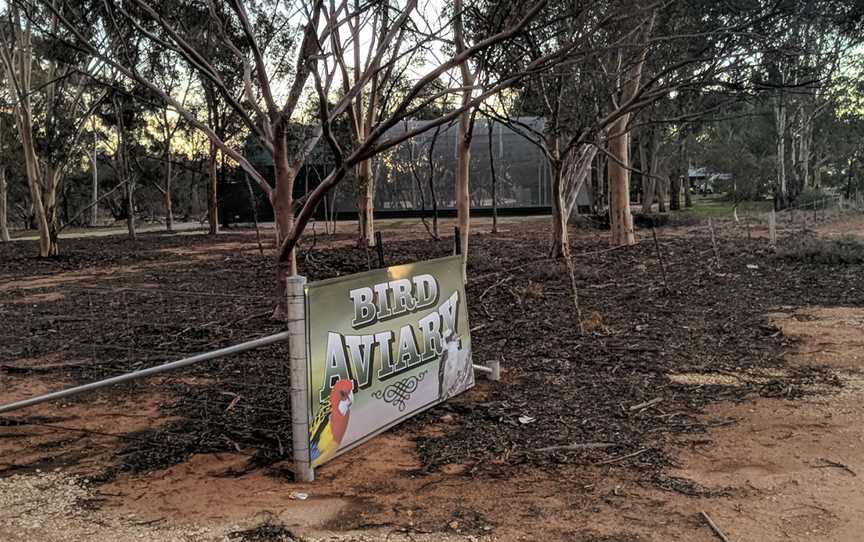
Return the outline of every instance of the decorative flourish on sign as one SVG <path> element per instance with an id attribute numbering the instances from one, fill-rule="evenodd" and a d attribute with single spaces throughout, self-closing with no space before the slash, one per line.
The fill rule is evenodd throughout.
<path id="1" fill-rule="evenodd" d="M 396 406 L 401 413 L 406 409 L 406 403 L 417 389 L 420 382 L 425 378 L 427 371 L 425 370 L 415 376 L 407 377 L 388 386 L 383 390 L 378 390 L 372 393 L 372 397 L 382 400 L 386 403 Z"/>

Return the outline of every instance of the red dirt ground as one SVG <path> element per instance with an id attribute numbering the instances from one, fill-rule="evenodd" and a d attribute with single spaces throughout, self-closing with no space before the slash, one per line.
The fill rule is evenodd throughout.
<path id="1" fill-rule="evenodd" d="M 707 426 L 703 432 L 674 433 L 659 442 L 672 463 L 661 472 L 695 483 L 699 494 L 692 497 L 646 481 L 638 463 L 619 462 L 596 466 L 596 460 L 520 463 L 506 457 L 493 459 L 480 476 L 470 475 L 474 462 L 442 464 L 429 471 L 417 443 L 452 436 L 475 415 L 470 411 L 436 409 L 422 420 L 375 439 L 318 470 L 316 483 L 302 484 L 286 481 L 284 463 L 247 471 L 248 455 L 225 452 L 192 455 L 188 460 L 159 470 L 142 473 L 121 472 L 96 487 L 101 517 L 124 518 L 133 513 L 138 523 L 185 525 L 216 527 L 282 524 L 299 536 L 325 539 L 408 540 L 428 534 L 434 539 L 619 541 L 719 541 L 700 513 L 705 511 L 731 540 L 858 542 L 864 503 L 860 476 L 864 476 L 864 377 L 864 309 L 858 306 L 812 306 L 792 308 L 779 304 L 766 316 L 786 345 L 784 366 L 713 370 L 709 363 L 702 372 L 694 365 L 664 374 L 671 382 L 712 391 L 719 384 L 730 390 L 779 382 L 801 367 L 821 367 L 843 381 L 839 391 L 818 381 L 795 383 L 806 392 L 802 397 L 771 398 L 743 392 L 732 401 L 713 400 L 697 418 Z M 177 399 L 167 394 L 125 399 L 105 393 L 85 403 L 39 406 L 27 413 L 31 418 L 44 417 L 42 426 L 0 427 L 0 464 L 21 466 L 3 474 L 26 474 L 41 465 L 67 473 L 94 477 L 123 450 L 117 440 L 92 434 L 76 435 L 43 426 L 57 423 L 93 431 L 132 432 L 172 421 L 160 410 Z M 62 295 L 64 285 L 93 276 L 94 270 L 58 270 L 36 279 L 0 270 L 6 291 L 14 293 L 10 304 L 51 302 Z M 37 370 L 25 376 L 0 376 L 0 402 L 8 402 L 72 383 Z M 250 249 L 255 238 L 247 232 L 244 239 L 190 252 L 174 247 L 159 249 L 173 256 L 212 259 Z M 622 327 L 597 307 L 589 316 L 596 341 Z M 61 355 L 0 360 L 0 365 L 36 368 L 66 363 Z M 492 400 L 497 385 L 482 381 L 455 406 L 479 404 Z M 826 236 L 844 230 L 864 231 L 860 217 L 818 230 Z M 101 272 L 112 274 L 137 272 L 160 262 L 116 265 Z M 530 385 L 530 374 L 510 369 L 505 386 Z M 609 277 L 598 276 L 586 287 L 589 294 L 609 288 Z M 0 539 L 21 526 L 0 516 Z M 542 284 L 533 296 L 568 296 Z M 673 236 L 688 239 L 701 232 L 678 227 Z M 684 406 L 673 402 L 661 416 L 673 416 Z M 415 227 L 406 237 L 423 238 L 423 230 Z M 33 293 L 48 286 L 58 288 L 56 293 Z M 626 405 L 638 403 L 636 398 L 618 397 Z M 588 231 L 582 238 L 592 240 L 599 234 Z M 518 229 L 520 222 L 510 221 L 504 227 Z"/>

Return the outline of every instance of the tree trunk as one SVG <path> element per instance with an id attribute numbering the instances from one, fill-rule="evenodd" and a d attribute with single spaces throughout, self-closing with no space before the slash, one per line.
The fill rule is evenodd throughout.
<path id="1" fill-rule="evenodd" d="M 488 142 L 490 161 L 491 183 L 492 213 L 492 228 L 491 233 L 496 234 L 498 233 L 497 224 L 497 178 L 494 159 L 493 136 L 493 125 L 491 119 L 487 119 L 488 137 Z"/>
<path id="2" fill-rule="evenodd" d="M 294 227 L 293 190 L 297 171 L 292 169 L 289 162 L 287 138 L 283 128 L 274 128 L 283 131 L 281 135 L 274 138 L 274 151 L 273 155 L 274 165 L 275 188 L 271 195 L 271 203 L 273 207 L 276 229 L 276 239 L 277 253 L 284 240 L 290 236 Z M 277 260 L 276 273 L 276 307 L 274 311 L 274 318 L 284 320 L 287 316 L 286 295 L 288 277 L 297 275 L 298 271 L 296 256 L 296 249 L 292 249 L 286 261 Z"/>
<path id="3" fill-rule="evenodd" d="M 57 254 L 57 247 L 52 242 L 49 230 L 49 224 L 48 219 L 43 201 L 43 196 L 41 188 L 37 185 L 38 180 L 28 175 L 28 184 L 30 191 L 34 212 L 34 218 L 39 236 L 39 256 L 44 258 Z"/>
<path id="4" fill-rule="evenodd" d="M 668 178 L 659 177 L 661 178 L 655 178 L 655 185 L 657 193 L 658 212 L 663 213 L 667 212 L 667 208 L 666 203 L 668 198 L 669 184 Z"/>
<path id="5" fill-rule="evenodd" d="M 96 134 L 94 130 L 94 141 L 92 161 L 92 177 L 91 200 L 91 214 L 90 223 L 91 227 L 96 227 L 98 224 L 98 168 L 97 143 Z"/>
<path id="6" fill-rule="evenodd" d="M 135 219 L 134 200 L 134 187 L 132 186 L 131 179 L 128 179 L 124 187 L 127 211 L 127 225 L 128 235 L 131 240 L 135 241 L 137 238 Z"/>
<path id="7" fill-rule="evenodd" d="M 56 242 L 52 241 L 49 229 L 49 218 L 43 196 L 42 184 L 43 180 L 41 168 L 35 152 L 35 146 L 32 135 L 32 121 L 29 100 L 16 105 L 16 123 L 21 141 L 24 158 L 27 181 L 33 210 L 33 221 L 39 234 L 39 256 L 43 258 L 59 254 Z"/>
<path id="8" fill-rule="evenodd" d="M 687 155 L 685 149 L 685 154 L 683 162 L 683 182 L 685 203 L 685 207 L 689 208 L 693 206 L 691 190 L 691 186 L 689 173 L 690 169 L 690 161 Z"/>
<path id="9" fill-rule="evenodd" d="M 128 151 L 126 143 L 126 134 L 124 120 L 124 105 L 118 94 L 115 92 L 112 97 L 117 128 L 118 139 L 117 152 L 118 171 L 120 172 L 121 180 L 125 182 L 124 187 L 125 204 L 127 209 L 127 226 L 129 238 L 134 241 L 137 236 L 135 222 L 134 193 L 134 188 L 128 165 Z"/>
<path id="10" fill-rule="evenodd" d="M 785 146 L 786 110 L 782 103 L 782 98 L 778 97 L 775 106 L 775 122 L 777 131 L 776 144 L 777 183 L 776 192 L 776 201 L 775 205 L 781 209 L 786 207 L 788 202 L 788 194 L 785 164 L 785 154 L 786 156 Z"/>
<path id="11" fill-rule="evenodd" d="M 44 181 L 47 185 L 43 190 L 43 199 L 48 229 L 48 234 L 50 245 L 50 256 L 57 256 L 59 253 L 59 226 L 58 193 L 63 173 L 61 169 L 54 166 L 49 166 L 45 168 L 45 177 Z"/>
<path id="12" fill-rule="evenodd" d="M 208 234 L 215 235 L 219 233 L 218 209 L 218 186 L 217 159 L 218 147 L 211 141 L 210 146 L 208 166 L 208 219 L 209 227 Z"/>
<path id="13" fill-rule="evenodd" d="M 458 131 L 456 181 L 456 196 L 457 220 L 459 228 L 462 257 L 463 275 L 467 274 L 467 262 L 470 220 L 469 180 L 470 174 L 470 138 L 469 113 L 465 111 L 459 116 Z M 470 99 L 470 93 L 466 99 Z"/>
<path id="14" fill-rule="evenodd" d="M 653 176 L 649 164 L 646 149 L 648 143 L 644 141 L 645 137 L 645 132 L 643 131 L 639 141 L 640 169 L 641 171 L 643 199 L 642 202 L 642 214 L 651 214 L 653 210 L 653 205 L 655 198 L 655 190 L 656 180 Z"/>
<path id="15" fill-rule="evenodd" d="M 606 155 L 599 153 L 595 157 L 593 186 L 592 188 L 593 200 L 592 205 L 594 214 L 602 214 L 606 207 L 608 194 L 606 188 Z"/>
<path id="16" fill-rule="evenodd" d="M 670 190 L 669 207 L 671 211 L 679 211 L 681 207 L 680 199 L 681 187 L 681 179 L 677 172 L 677 167 L 670 177 Z"/>
<path id="17" fill-rule="evenodd" d="M 166 230 L 169 232 L 173 232 L 174 219 L 173 212 L 172 190 L 173 178 L 171 156 L 170 150 L 166 150 L 165 159 L 165 165 L 166 173 L 164 194 L 164 201 L 166 216 Z M 170 144 L 170 139 L 167 143 Z"/>
<path id="18" fill-rule="evenodd" d="M 615 159 L 608 162 L 608 185 L 610 216 L 610 243 L 614 246 L 632 245 L 636 243 L 630 204 L 630 133 L 629 128 L 630 112 L 622 115 L 607 128 L 609 155 Z M 624 75 L 625 79 L 621 83 L 621 90 L 617 101 L 618 107 L 623 107 L 635 98 L 639 89 L 644 65 L 648 50 L 647 46 L 642 48 L 637 61 L 632 63 Z M 655 23 L 653 13 L 642 29 L 646 43 Z M 619 66 L 623 64 L 623 50 L 619 50 Z"/>
<path id="19" fill-rule="evenodd" d="M 820 160 L 816 160 L 813 170 L 813 187 L 817 190 L 821 188 L 821 173 L 822 169 Z"/>
<path id="20" fill-rule="evenodd" d="M 357 203 L 359 226 L 359 244 L 361 247 L 374 246 L 375 242 L 374 233 L 374 175 L 371 160 L 364 160 L 356 165 L 355 170 L 358 186 L 358 199 Z"/>
<path id="21" fill-rule="evenodd" d="M 550 250 L 550 257 L 557 259 L 568 257 L 569 252 L 568 217 L 566 213 L 566 209 L 563 178 L 564 174 L 562 161 L 559 159 L 549 160 L 550 171 L 552 178 L 552 211 L 553 225 L 552 240 Z"/>
<path id="22" fill-rule="evenodd" d="M 471 112 L 467 109 L 458 116 L 457 164 L 456 173 L 456 198 L 457 216 L 460 234 L 460 244 L 462 252 L 462 258 L 463 278 L 467 279 L 467 265 L 470 231 L 470 192 L 469 188 L 470 174 Z M 466 50 L 463 22 L 463 0 L 455 0 L 453 5 L 455 14 L 453 25 L 455 47 L 457 54 Z M 461 103 L 465 107 L 470 101 L 475 77 L 471 72 L 467 59 L 459 64 L 462 88 Z"/>
<path id="23" fill-rule="evenodd" d="M 802 110 L 801 115 L 801 125 L 799 139 L 799 149 L 798 153 L 799 169 L 798 175 L 801 179 L 801 187 L 808 188 L 812 187 L 812 182 L 810 173 L 811 169 L 810 165 L 811 159 L 810 144 L 812 137 L 812 129 L 813 117 L 806 112 L 806 110 Z"/>
<path id="24" fill-rule="evenodd" d="M 0 241 L 5 242 L 10 242 L 10 235 L 8 227 L 7 208 L 7 191 L 6 166 L 0 166 Z"/>
<path id="25" fill-rule="evenodd" d="M 683 127 L 680 127 L 676 136 L 671 162 L 669 178 L 669 209 L 672 211 L 680 211 L 681 207 L 681 193 L 683 177 L 685 174 L 685 162 L 684 158 L 685 140 L 686 134 Z M 659 153 L 659 141 L 656 152 Z M 659 171 L 655 171 L 656 175 Z M 654 169 L 659 170 L 659 167 Z"/>
<path id="26" fill-rule="evenodd" d="M 612 246 L 635 245 L 635 237 L 632 216 L 630 208 L 630 177 L 629 134 L 627 127 L 629 120 L 629 114 L 622 116 L 611 125 L 609 129 L 611 136 L 608 141 L 609 153 L 614 158 L 608 162 L 608 180 L 610 215 L 611 242 Z"/>
<path id="27" fill-rule="evenodd" d="M 435 187 L 436 167 L 434 157 L 434 149 L 438 139 L 441 129 L 439 125 L 435 130 L 432 137 L 429 148 L 428 155 L 429 171 L 428 182 L 432 204 L 433 215 L 432 230 L 432 235 L 436 240 L 440 239 L 439 230 L 438 202 Z"/>

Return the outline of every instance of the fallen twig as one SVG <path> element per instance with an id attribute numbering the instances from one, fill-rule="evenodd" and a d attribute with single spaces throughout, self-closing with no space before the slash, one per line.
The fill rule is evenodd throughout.
<path id="1" fill-rule="evenodd" d="M 513 276 L 508 276 L 496 282 L 484 290 L 481 294 L 479 298 L 481 302 L 490 291 L 498 286 L 502 285 L 513 278 Z"/>
<path id="2" fill-rule="evenodd" d="M 632 406 L 628 409 L 632 412 L 658 404 L 664 400 L 662 397 L 657 397 L 657 398 Z"/>
<path id="3" fill-rule="evenodd" d="M 591 443 L 575 443 L 567 445 L 558 445 L 535 449 L 534 452 L 538 453 L 556 451 L 568 451 L 590 449 L 604 449 L 617 446 L 617 444 L 612 443 L 595 442 Z"/>
<path id="4" fill-rule="evenodd" d="M 597 465 L 602 465 L 614 463 L 625 460 L 630 458 L 635 457 L 649 451 L 650 448 L 645 448 L 636 452 L 613 458 L 602 461 L 594 464 Z"/>
<path id="5" fill-rule="evenodd" d="M 857 473 L 850 468 L 846 465 L 841 463 L 829 460 L 825 458 L 820 458 L 820 462 L 821 461 L 825 463 L 824 465 L 814 465 L 813 468 L 838 468 L 844 470 L 857 478 Z"/>
<path id="6" fill-rule="evenodd" d="M 710 516 L 706 512 L 702 511 L 700 513 L 703 518 L 707 523 L 714 533 L 724 542 L 731 542 L 728 538 L 719 528 L 714 522 Z"/>

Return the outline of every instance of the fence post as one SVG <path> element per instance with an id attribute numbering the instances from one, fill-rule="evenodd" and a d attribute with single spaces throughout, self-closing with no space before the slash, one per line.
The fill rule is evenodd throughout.
<path id="1" fill-rule="evenodd" d="M 314 481 L 314 473 L 310 463 L 309 435 L 307 353 L 306 342 L 306 320 L 304 287 L 307 279 L 301 276 L 292 276 L 287 279 L 287 308 L 289 339 L 289 355 L 291 384 L 290 389 L 290 396 L 292 423 L 292 441 L 294 470 L 296 481 L 309 482 Z"/>
<path id="2" fill-rule="evenodd" d="M 769 231 L 769 242 L 772 249 L 776 244 L 776 218 L 775 211 L 772 209 L 769 213 L 768 219 Z"/>

